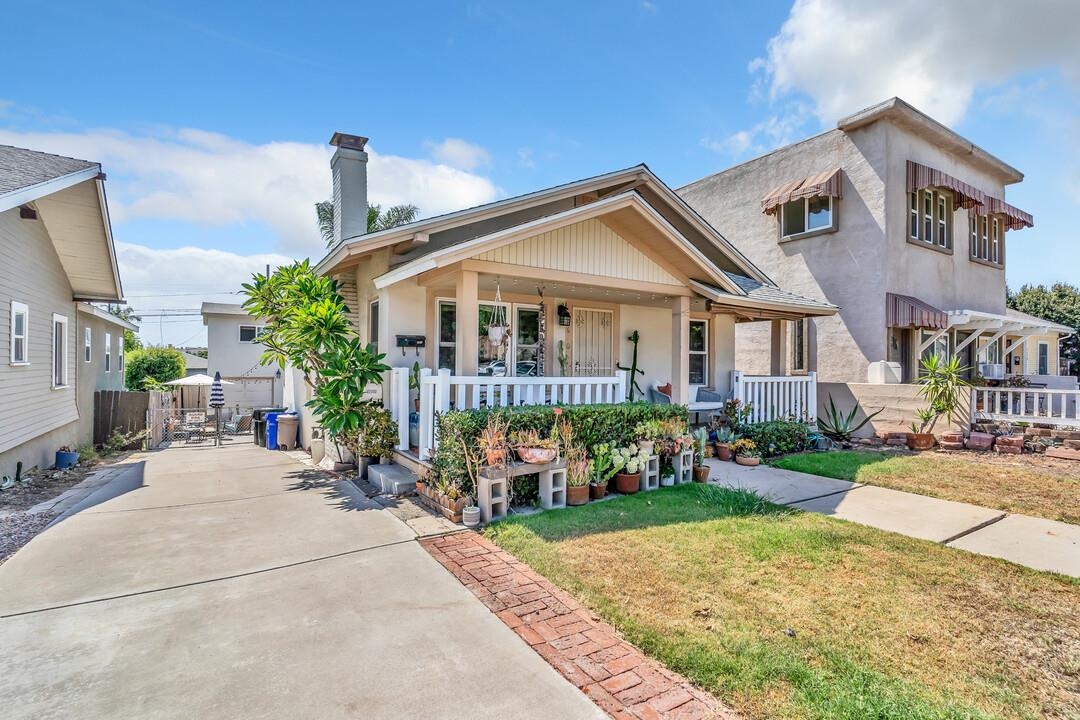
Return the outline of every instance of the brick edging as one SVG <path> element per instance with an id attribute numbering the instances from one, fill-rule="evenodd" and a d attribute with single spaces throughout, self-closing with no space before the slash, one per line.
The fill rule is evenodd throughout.
<path id="1" fill-rule="evenodd" d="M 668 670 L 620 637 L 613 627 L 602 621 L 535 571 L 477 533 L 468 531 L 418 541 L 421 545 L 494 613 L 561 674 L 613 718 L 648 720 L 663 718 L 736 720 L 738 716 L 709 694 L 697 688 L 681 676 Z"/>

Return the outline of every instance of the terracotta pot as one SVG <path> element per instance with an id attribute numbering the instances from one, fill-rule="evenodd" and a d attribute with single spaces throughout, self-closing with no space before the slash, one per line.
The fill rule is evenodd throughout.
<path id="1" fill-rule="evenodd" d="M 551 462 L 557 457 L 557 451 L 552 448 L 530 448 L 518 447 L 517 453 L 521 460 L 530 464 L 546 464 Z"/>
<path id="2" fill-rule="evenodd" d="M 737 464 L 749 467 L 754 467 L 760 464 L 760 457 L 747 457 L 735 455 L 735 460 Z"/>
<path id="3" fill-rule="evenodd" d="M 502 465 L 506 459 L 506 451 L 504 448 L 485 450 L 485 456 L 487 465 L 492 466 Z"/>
<path id="4" fill-rule="evenodd" d="M 569 506 L 580 506 L 588 503 L 590 494 L 589 484 L 579 486 L 567 486 L 566 504 Z"/>
<path id="5" fill-rule="evenodd" d="M 607 492 L 607 483 L 602 484 L 590 484 L 590 497 L 594 500 L 598 500 L 604 498 Z"/>
<path id="6" fill-rule="evenodd" d="M 619 493 L 626 494 L 633 494 L 639 491 L 640 483 L 640 474 L 626 474 L 620 473 L 615 476 L 616 484 L 616 488 Z"/>
<path id="7" fill-rule="evenodd" d="M 693 466 L 693 480 L 697 483 L 707 483 L 709 476 L 709 467 L 701 465 Z"/>
<path id="8" fill-rule="evenodd" d="M 418 397 L 414 399 L 414 411 L 419 413 L 420 409 L 420 398 Z"/>
<path id="9" fill-rule="evenodd" d="M 733 454 L 730 448 L 730 445 L 726 443 L 717 443 L 715 446 L 716 456 L 719 460 L 727 462 L 732 460 Z"/>
<path id="10" fill-rule="evenodd" d="M 935 444 L 935 436 L 931 433 L 908 433 L 906 436 L 906 443 L 909 449 L 914 450 L 929 450 L 933 448 Z"/>

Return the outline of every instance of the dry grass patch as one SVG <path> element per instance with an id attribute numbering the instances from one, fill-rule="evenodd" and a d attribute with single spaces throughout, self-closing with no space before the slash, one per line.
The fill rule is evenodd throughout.
<path id="1" fill-rule="evenodd" d="M 950 452 L 945 451 L 900 455 L 863 451 L 838 452 L 792 455 L 772 462 L 777 467 L 878 486 L 1080 525 L 1080 463 L 1037 456 L 1001 456 L 988 453 Z"/>
<path id="2" fill-rule="evenodd" d="M 759 501 L 732 502 L 728 498 L 741 492 L 712 487 L 685 486 L 557 513 L 545 513 L 498 524 L 489 531 L 495 541 L 571 592 L 617 627 L 639 647 L 753 718 L 1074 718 L 1080 711 L 1076 690 L 1080 677 L 1080 583 L 925 542 L 813 514 L 794 513 Z"/>

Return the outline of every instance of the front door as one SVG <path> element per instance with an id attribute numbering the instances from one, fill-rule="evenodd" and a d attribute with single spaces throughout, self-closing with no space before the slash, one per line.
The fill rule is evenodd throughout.
<path id="1" fill-rule="evenodd" d="M 612 376 L 615 371 L 613 356 L 613 311 L 582 308 L 575 308 L 573 320 L 573 375 L 578 376 Z"/>

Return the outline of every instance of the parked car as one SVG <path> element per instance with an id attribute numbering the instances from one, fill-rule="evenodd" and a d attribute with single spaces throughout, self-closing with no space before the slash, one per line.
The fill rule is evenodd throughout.
<path id="1" fill-rule="evenodd" d="M 479 375 L 502 377 L 506 376 L 506 362 L 501 361 L 494 361 L 479 370 Z M 515 367 L 517 377 L 533 377 L 537 376 L 537 365 L 535 361 L 518 361 Z"/>

